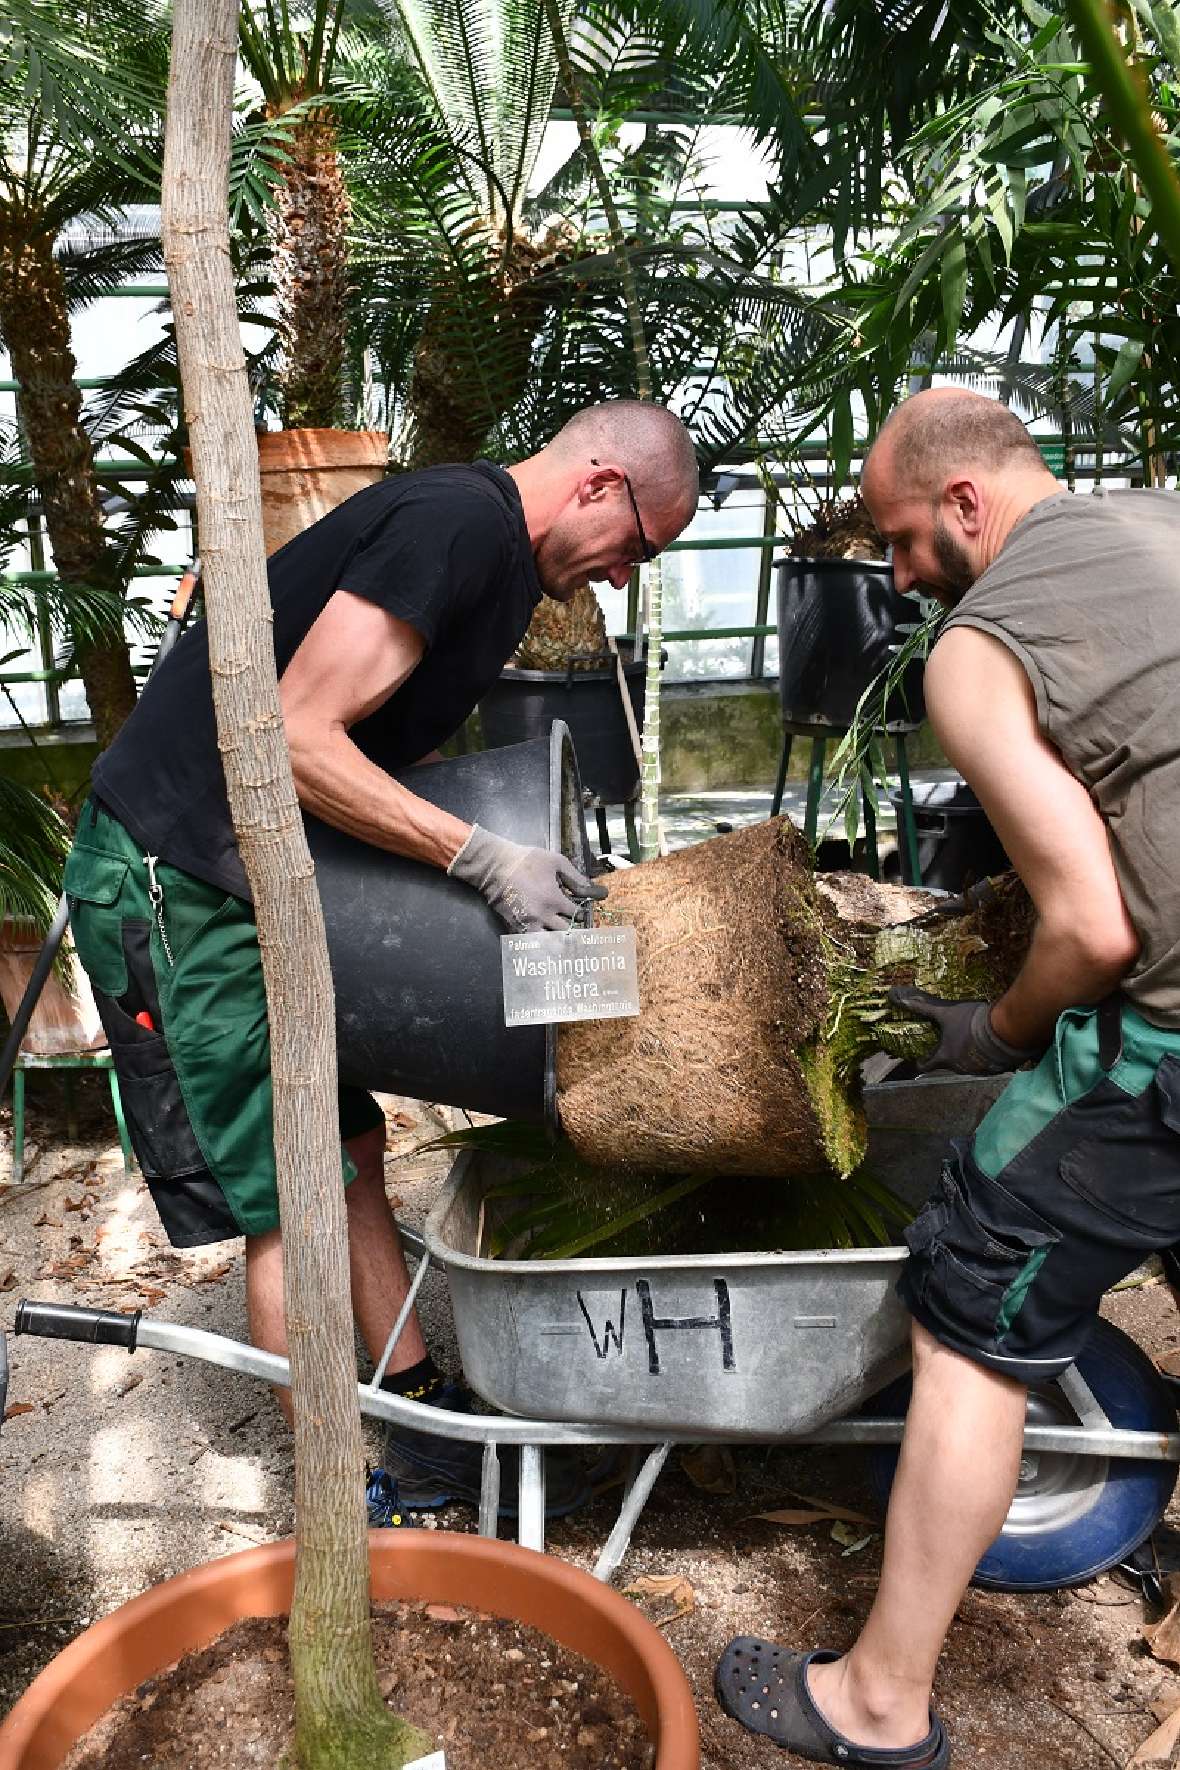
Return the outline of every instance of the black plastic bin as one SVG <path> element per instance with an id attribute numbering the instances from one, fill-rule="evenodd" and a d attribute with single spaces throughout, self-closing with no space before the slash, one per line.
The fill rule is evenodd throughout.
<path id="1" fill-rule="evenodd" d="M 906 635 L 901 629 L 915 626 L 921 617 L 917 602 L 895 591 L 891 566 L 883 562 L 852 560 L 817 560 L 789 557 L 778 562 L 778 624 L 780 648 L 780 697 L 785 728 L 847 730 L 865 689 L 886 666 Z M 922 688 L 923 660 L 912 660 L 887 708 L 886 725 L 891 732 L 916 730 L 926 716 Z"/>
<path id="2" fill-rule="evenodd" d="M 911 787 L 923 885 L 952 892 L 961 891 L 967 884 L 1009 870 L 1011 863 L 995 831 L 971 788 L 962 779 L 933 782 L 914 782 Z M 901 826 L 901 793 L 893 792 L 889 795 Z"/>
<path id="3" fill-rule="evenodd" d="M 478 892 L 431 866 L 385 852 L 309 817 L 306 824 L 323 906 L 335 997 L 340 1081 L 512 1118 L 555 1123 L 555 1028 L 504 1026 L 500 938 L 504 928 Z M 396 777 L 417 795 L 465 820 L 521 843 L 562 851 L 585 872 L 589 858 L 577 766 L 568 731 L 560 722 L 532 742 L 415 768 Z"/>
<path id="4" fill-rule="evenodd" d="M 606 805 L 625 804 L 636 796 L 639 784 L 639 766 L 621 698 L 613 659 L 601 668 L 590 670 L 545 671 L 508 667 L 480 700 L 479 710 L 484 742 L 490 749 L 546 734 L 555 718 L 568 725 L 577 755 L 580 780 L 591 800 Z M 643 659 L 622 666 L 637 729 L 643 729 L 646 663 Z"/>

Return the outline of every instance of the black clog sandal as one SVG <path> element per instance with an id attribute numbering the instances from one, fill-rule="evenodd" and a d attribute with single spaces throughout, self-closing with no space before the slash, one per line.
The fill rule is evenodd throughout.
<path id="1" fill-rule="evenodd" d="M 796 1654 L 747 1635 L 732 1640 L 718 1662 L 714 1680 L 717 1699 L 724 1711 L 750 1731 L 785 1749 L 821 1764 L 844 1766 L 844 1770 L 948 1770 L 951 1749 L 942 1723 L 932 1712 L 930 1733 L 916 1745 L 902 1748 L 874 1748 L 850 1742 L 833 1729 L 811 1699 L 805 1676 L 810 1663 L 830 1663 L 841 1656 L 825 1650 Z"/>

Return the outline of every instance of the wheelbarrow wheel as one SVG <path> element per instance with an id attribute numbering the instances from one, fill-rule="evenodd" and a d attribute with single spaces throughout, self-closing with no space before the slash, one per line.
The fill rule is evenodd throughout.
<path id="1" fill-rule="evenodd" d="M 978 1564 L 972 1583 L 997 1590 L 1046 1590 L 1083 1583 L 1126 1558 L 1155 1528 L 1171 1499 L 1178 1472 L 1174 1462 L 1101 1457 L 1068 1452 L 1027 1452 L 1022 1460 L 1018 1489 L 1001 1533 Z M 1113 1426 L 1164 1433 L 1177 1430 L 1175 1400 L 1149 1360 L 1128 1336 L 1100 1317 L 1075 1367 Z M 1077 1424 L 1079 1419 L 1057 1382 L 1030 1389 L 1027 1419 L 1036 1424 Z M 883 1501 L 887 1499 L 897 1465 L 898 1447 L 890 1446 L 870 1450 L 870 1477 Z M 872 1399 L 873 1415 L 895 1414 L 907 1408 L 911 1383 L 907 1376 Z"/>

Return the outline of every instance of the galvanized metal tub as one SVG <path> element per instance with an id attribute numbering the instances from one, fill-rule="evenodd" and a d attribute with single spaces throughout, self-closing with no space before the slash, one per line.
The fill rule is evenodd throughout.
<path id="1" fill-rule="evenodd" d="M 447 1269 L 457 1335 L 467 1380 L 486 1401 L 503 1412 L 559 1421 L 650 1429 L 654 1438 L 688 1435 L 730 1441 L 802 1436 L 853 1409 L 907 1367 L 909 1317 L 894 1293 L 905 1248 L 526 1262 L 487 1259 L 481 1255 L 485 1190 L 511 1173 L 511 1165 L 471 1150 L 462 1152 L 424 1227 L 426 1248 Z M 883 1085 L 867 1090 L 872 1171 L 915 1206 L 934 1187 L 949 1135 L 970 1133 L 996 1096 L 1004 1078 L 977 1080 L 954 1077 Z"/>

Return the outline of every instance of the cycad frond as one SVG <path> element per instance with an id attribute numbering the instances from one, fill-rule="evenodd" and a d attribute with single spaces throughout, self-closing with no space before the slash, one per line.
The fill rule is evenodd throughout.
<path id="1" fill-rule="evenodd" d="M 125 283 L 157 274 L 162 270 L 162 251 L 158 239 L 131 240 L 115 238 L 91 245 L 68 243 L 56 253 L 65 280 L 68 306 L 72 312 L 120 289 Z"/>
<path id="2" fill-rule="evenodd" d="M 381 0 L 382 10 L 401 35 L 421 78 L 439 128 L 466 145 L 468 156 L 460 173 L 489 222 L 502 227 L 523 203 L 549 116 L 556 80 L 556 59 L 540 6 L 526 0 Z M 573 14 L 573 0 L 560 0 L 565 21 Z"/>

